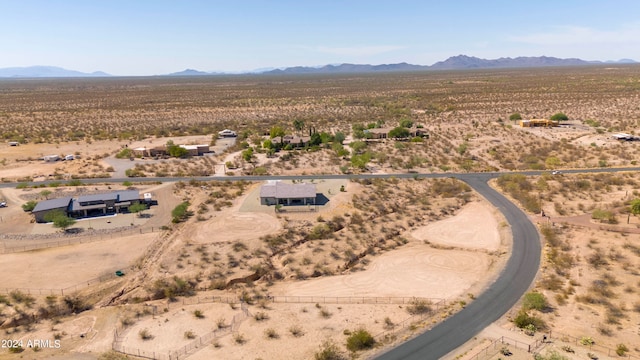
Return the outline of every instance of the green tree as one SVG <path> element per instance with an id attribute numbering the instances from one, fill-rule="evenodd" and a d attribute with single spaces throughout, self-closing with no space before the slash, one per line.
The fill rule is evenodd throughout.
<path id="1" fill-rule="evenodd" d="M 389 137 L 394 138 L 407 138 L 411 135 L 408 129 L 404 127 L 400 126 L 393 129 L 389 132 Z"/>
<path id="2" fill-rule="evenodd" d="M 368 152 L 360 155 L 353 155 L 351 158 L 351 163 L 354 168 L 363 169 L 361 170 L 366 169 L 367 164 L 368 164 L 371 159 L 371 155 Z"/>
<path id="3" fill-rule="evenodd" d="M 514 121 L 522 120 L 522 117 L 520 113 L 514 113 L 509 116 L 509 120 Z"/>
<path id="4" fill-rule="evenodd" d="M 313 133 L 310 138 L 309 142 L 309 146 L 316 146 L 321 144 L 322 143 L 322 139 L 320 134 L 318 133 Z"/>
<path id="5" fill-rule="evenodd" d="M 559 112 L 551 116 L 550 120 L 557 121 L 565 121 L 569 120 L 568 116 L 565 114 L 561 112 Z"/>
<path id="6" fill-rule="evenodd" d="M 283 143 L 283 138 L 285 135 L 286 134 L 284 129 L 280 126 L 276 126 L 278 125 L 274 126 L 270 129 L 270 138 L 273 138 L 280 137 L 281 142 L 279 143 Z"/>
<path id="7" fill-rule="evenodd" d="M 305 124 L 303 120 L 297 119 L 296 118 L 293 122 L 293 125 L 296 131 L 301 132 L 304 128 Z"/>
<path id="8" fill-rule="evenodd" d="M 365 142 L 361 141 L 354 141 L 349 144 L 352 149 L 356 154 L 364 152 L 365 148 L 366 150 L 367 145 Z"/>
<path id="9" fill-rule="evenodd" d="M 407 128 L 411 128 L 413 125 L 413 121 L 409 120 L 411 119 L 402 119 L 399 124 L 401 126 L 399 127 Z"/>
<path id="10" fill-rule="evenodd" d="M 46 199 L 48 199 L 48 196 L 51 195 L 52 192 L 49 190 L 43 190 L 40 192 L 40 196 Z"/>
<path id="11" fill-rule="evenodd" d="M 55 210 L 48 213 L 44 216 L 45 221 L 52 222 L 54 227 L 59 228 L 65 231 L 70 227 L 76 223 L 76 220 L 67 216 L 63 211 L 59 210 Z"/>
<path id="12" fill-rule="evenodd" d="M 252 162 L 250 161 L 252 160 L 254 155 L 253 148 L 250 147 L 242 151 L 242 159 L 248 162 Z"/>
<path id="13" fill-rule="evenodd" d="M 25 211 L 32 211 L 38 203 L 37 201 L 32 200 L 22 205 L 22 209 Z"/>
<path id="14" fill-rule="evenodd" d="M 143 203 L 134 203 L 136 204 L 132 204 L 129 208 L 129 211 L 132 213 L 137 213 L 138 215 L 138 217 L 142 217 L 142 215 L 143 211 L 147 209 L 147 206 Z"/>
<path id="15" fill-rule="evenodd" d="M 340 144 L 342 144 L 346 137 L 344 133 L 342 132 L 336 132 L 334 136 L 334 141 Z"/>
<path id="16" fill-rule="evenodd" d="M 640 214 L 640 199 L 635 199 L 631 201 L 630 210 L 633 215 L 636 216 Z"/>
<path id="17" fill-rule="evenodd" d="M 559 165 L 560 167 L 561 162 L 559 158 L 555 156 L 550 156 L 545 160 L 545 164 L 547 168 L 557 168 Z"/>
<path id="18" fill-rule="evenodd" d="M 268 139 L 263 142 L 262 147 L 266 149 L 274 149 L 275 147 L 273 143 L 270 139 Z"/>
<path id="19" fill-rule="evenodd" d="M 357 123 L 359 124 L 354 124 L 352 125 L 353 137 L 356 139 L 362 139 L 367 137 L 367 134 L 363 131 L 365 130 L 365 126 L 362 124 Z"/>
<path id="20" fill-rule="evenodd" d="M 170 156 L 180 158 L 185 157 L 189 154 L 188 153 L 187 149 L 184 148 L 176 145 L 171 141 L 170 140 L 167 144 L 167 151 Z"/>

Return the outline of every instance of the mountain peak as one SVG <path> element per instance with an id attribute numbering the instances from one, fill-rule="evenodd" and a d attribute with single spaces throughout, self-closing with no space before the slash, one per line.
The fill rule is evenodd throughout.
<path id="1" fill-rule="evenodd" d="M 0 69 L 0 77 L 28 78 L 51 77 L 99 77 L 112 76 L 102 71 L 97 71 L 90 73 L 79 72 L 79 71 L 65 69 L 60 67 L 50 66 L 43 66 L 39 65 L 37 66 L 4 68 Z"/>

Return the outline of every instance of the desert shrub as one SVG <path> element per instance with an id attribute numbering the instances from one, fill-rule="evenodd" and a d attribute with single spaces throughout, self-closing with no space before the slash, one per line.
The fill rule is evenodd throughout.
<path id="1" fill-rule="evenodd" d="M 18 290 L 14 290 L 9 293 L 10 298 L 15 302 L 18 303 L 24 303 L 26 307 L 31 307 L 35 301 L 35 298 Z"/>
<path id="2" fill-rule="evenodd" d="M 177 296 L 193 296 L 195 293 L 195 282 L 187 281 L 175 275 L 172 280 L 164 279 L 160 279 L 155 282 L 151 290 L 153 299 L 162 299 L 166 298 L 173 299 Z"/>
<path id="3" fill-rule="evenodd" d="M 616 354 L 619 356 L 624 356 L 629 349 L 623 344 L 618 344 L 616 348 Z"/>
<path id="4" fill-rule="evenodd" d="M 243 345 L 247 341 L 243 334 L 239 333 L 236 333 L 233 338 L 236 344 Z"/>
<path id="5" fill-rule="evenodd" d="M 138 334 L 141 339 L 144 340 L 150 340 L 154 338 L 154 337 L 147 328 L 140 330 Z"/>
<path id="6" fill-rule="evenodd" d="M 254 315 L 254 319 L 257 321 L 262 321 L 267 320 L 270 318 L 268 314 L 264 312 L 258 312 Z"/>
<path id="7" fill-rule="evenodd" d="M 595 343 L 595 342 L 591 337 L 587 337 L 583 336 L 584 337 L 581 337 L 580 341 L 579 341 L 581 345 L 588 346 L 594 345 Z"/>
<path id="8" fill-rule="evenodd" d="M 514 324 L 519 328 L 524 329 L 531 325 L 533 325 L 536 331 L 541 330 L 546 328 L 546 325 L 542 319 L 534 316 L 529 315 L 525 310 L 521 310 L 513 320 Z"/>
<path id="9" fill-rule="evenodd" d="M 528 211 L 532 213 L 539 213 L 541 210 L 540 201 L 538 197 L 531 193 L 533 186 L 525 176 L 520 174 L 504 174 L 497 178 L 497 183 L 500 188 L 511 196 L 523 206 Z"/>
<path id="10" fill-rule="evenodd" d="M 202 319 L 206 317 L 205 316 L 203 312 L 201 310 L 197 309 L 193 312 L 194 316 L 198 319 Z"/>
<path id="11" fill-rule="evenodd" d="M 333 314 L 329 311 L 328 310 L 323 308 L 323 309 L 320 310 L 320 315 L 321 317 L 326 319 L 331 317 Z"/>
<path id="12" fill-rule="evenodd" d="M 183 221 L 193 214 L 192 212 L 188 210 L 190 203 L 185 201 L 174 208 L 171 213 L 172 215 L 172 222 L 174 223 L 178 223 Z"/>
<path id="13" fill-rule="evenodd" d="M 326 340 L 321 344 L 320 349 L 314 356 L 314 360 L 345 360 L 348 358 L 340 350 L 337 345 L 330 340 Z"/>
<path id="14" fill-rule="evenodd" d="M 98 360 L 126 360 L 130 359 L 127 355 L 119 353 L 115 351 L 111 350 L 111 351 L 104 353 L 101 354 L 98 358 Z"/>
<path id="15" fill-rule="evenodd" d="M 611 224 L 616 224 L 617 222 L 615 215 L 612 211 L 608 210 L 599 209 L 595 209 L 592 213 L 592 219 L 598 220 L 601 222 L 603 222 Z"/>
<path id="16" fill-rule="evenodd" d="M 295 337 L 299 337 L 304 335 L 304 331 L 303 330 L 300 326 L 296 325 L 294 325 L 289 328 L 289 332 Z"/>
<path id="17" fill-rule="evenodd" d="M 414 298 L 410 301 L 410 302 L 407 308 L 408 313 L 412 315 L 424 314 L 428 314 L 432 312 L 431 304 L 430 301 L 424 299 Z"/>
<path id="18" fill-rule="evenodd" d="M 185 331 L 184 336 L 185 339 L 194 339 L 196 337 L 195 333 L 191 330 L 187 330 L 189 331 Z"/>
<path id="19" fill-rule="evenodd" d="M 376 342 L 372 335 L 367 331 L 363 329 L 359 329 L 351 334 L 347 339 L 346 348 L 351 351 L 354 352 L 371 348 L 375 345 Z"/>
<path id="20" fill-rule="evenodd" d="M 546 355 L 538 354 L 537 353 L 534 357 L 535 360 L 569 360 L 569 358 L 565 356 L 561 355 L 561 354 L 554 350 L 553 350 L 546 352 Z"/>
<path id="21" fill-rule="evenodd" d="M 534 309 L 539 311 L 543 311 L 547 309 L 549 305 L 544 295 L 538 292 L 528 292 L 530 293 L 525 294 L 523 301 L 522 307 L 525 311 L 528 310 Z"/>
<path id="22" fill-rule="evenodd" d="M 278 339 L 279 337 L 279 335 L 275 329 L 271 328 L 267 328 L 264 332 L 266 337 L 269 339 Z"/>
<path id="23" fill-rule="evenodd" d="M 33 200 L 32 200 L 22 205 L 22 209 L 26 212 L 30 212 L 31 211 L 35 208 L 38 203 L 37 201 Z"/>

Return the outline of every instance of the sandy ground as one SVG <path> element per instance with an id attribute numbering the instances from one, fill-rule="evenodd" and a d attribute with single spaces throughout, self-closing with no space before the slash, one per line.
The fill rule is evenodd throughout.
<path id="1" fill-rule="evenodd" d="M 314 279 L 295 283 L 277 285 L 272 289 L 274 294 L 294 295 L 305 296 L 370 296 L 391 297 L 414 296 L 432 298 L 449 299 L 463 294 L 476 282 L 482 279 L 489 266 L 488 254 L 454 250 L 440 250 L 431 248 L 426 245 L 412 244 L 382 255 L 374 260 L 365 271 L 344 275 Z"/>
<path id="2" fill-rule="evenodd" d="M 62 289 L 92 279 L 119 269 L 125 269 L 135 260 L 142 255 L 149 244 L 157 237 L 158 233 L 145 234 L 116 238 L 111 240 L 61 247 L 52 249 L 21 253 L 7 254 L 0 256 L 0 274 L 12 274 L 8 276 L 3 276 L 2 287 L 7 288 L 50 289 Z"/>
<path id="3" fill-rule="evenodd" d="M 493 230 L 498 228 L 498 222 L 495 217 L 489 215 L 494 211 L 488 204 L 481 202 L 476 202 L 468 205 L 463 208 L 457 216 L 419 228 L 411 233 L 414 238 L 435 244 L 473 249 L 486 249 L 490 251 L 498 250 L 500 244 L 500 234 Z M 460 219 L 465 219 L 462 223 Z"/>
<path id="4" fill-rule="evenodd" d="M 211 219 L 200 223 L 193 227 L 192 231 L 188 231 L 185 235 L 194 242 L 199 243 L 209 243 L 233 241 L 252 239 L 265 235 L 274 233 L 281 228 L 279 220 L 273 215 L 262 213 L 242 213 L 233 211 L 214 214 Z"/>

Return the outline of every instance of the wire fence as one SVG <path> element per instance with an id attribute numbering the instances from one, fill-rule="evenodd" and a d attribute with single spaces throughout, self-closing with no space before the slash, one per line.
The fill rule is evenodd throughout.
<path id="1" fill-rule="evenodd" d="M 487 346 L 474 355 L 468 358 L 468 360 L 477 360 L 490 358 L 505 350 L 508 352 L 508 348 L 504 347 L 510 345 L 534 354 L 538 353 L 538 349 L 542 348 L 545 345 L 554 342 L 554 340 L 576 345 L 585 349 L 596 352 L 600 354 L 605 354 L 609 357 L 616 357 L 630 359 L 640 359 L 639 357 L 624 353 L 618 354 L 617 349 L 613 349 L 602 345 L 595 344 L 594 342 L 584 338 L 580 338 L 556 332 L 551 331 L 540 338 L 533 340 L 529 343 L 503 336 L 493 341 Z M 508 355 L 504 353 L 502 355 Z"/>
<path id="2" fill-rule="evenodd" d="M 64 246 L 108 240 L 118 237 L 142 234 L 151 233 L 161 231 L 161 229 L 157 227 L 152 227 L 148 228 L 139 228 L 108 232 L 89 235 L 82 234 L 76 235 L 69 234 L 58 240 L 54 241 L 40 242 L 36 240 L 33 240 L 33 236 L 16 235 L 14 238 L 9 235 L 4 235 L 3 238 L 21 241 L 31 241 L 31 244 L 20 245 L 16 246 L 8 245 L 6 241 L 3 241 L 0 247 L 0 252 L 6 254 L 32 251 L 41 249 L 54 248 Z M 51 239 L 47 237 L 43 239 Z"/>
<path id="3" fill-rule="evenodd" d="M 117 352 L 127 355 L 131 355 L 143 358 L 162 360 L 175 360 L 184 359 L 199 349 L 211 343 L 215 339 L 237 331 L 242 321 L 251 316 L 245 303 L 240 304 L 242 311 L 234 316 L 230 325 L 223 328 L 216 329 L 206 334 L 195 339 L 186 345 L 174 351 L 163 352 L 157 351 L 151 351 L 125 346 L 123 344 L 131 327 L 127 327 L 121 324 L 115 327 L 112 345 L 112 349 Z"/>
<path id="4" fill-rule="evenodd" d="M 493 341 L 487 346 L 474 355 L 467 359 L 470 360 L 477 360 L 484 359 L 492 357 L 501 352 L 503 352 L 502 355 L 509 356 L 510 352 L 505 346 L 509 345 L 525 350 L 530 353 L 538 347 L 541 343 L 541 341 L 537 340 L 532 343 L 528 343 L 509 338 L 508 337 L 503 336 Z"/>
<path id="5" fill-rule="evenodd" d="M 67 295 L 90 286 L 110 280 L 116 278 L 115 272 L 103 275 L 65 288 L 55 289 L 44 289 L 22 288 L 0 288 L 0 294 L 10 295 L 17 292 L 28 295 L 49 296 L 53 295 L 58 296 L 62 296 Z"/>
<path id="6" fill-rule="evenodd" d="M 259 301 L 265 301 L 275 303 L 294 303 L 343 304 L 410 304 L 417 301 L 425 301 L 432 306 L 438 311 L 446 300 L 439 298 L 401 297 L 344 297 L 322 296 L 295 296 L 269 295 L 264 297 L 256 297 L 242 298 L 231 296 L 184 297 L 177 303 L 183 305 L 190 305 L 204 303 L 237 303 L 241 301 L 251 303 Z"/>
<path id="7" fill-rule="evenodd" d="M 600 345 L 595 343 L 588 338 L 580 338 L 565 334 L 557 332 L 550 331 L 547 335 L 549 339 L 555 339 L 566 343 L 570 343 L 580 347 L 600 353 L 605 354 L 610 357 L 617 357 L 631 359 L 640 359 L 640 357 L 629 354 L 624 353 L 618 354 L 617 351 L 619 350 Z"/>

